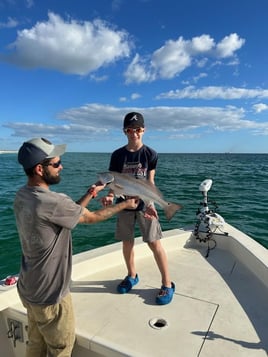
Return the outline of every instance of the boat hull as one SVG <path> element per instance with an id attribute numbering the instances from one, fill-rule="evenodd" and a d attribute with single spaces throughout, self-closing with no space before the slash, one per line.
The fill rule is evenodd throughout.
<path id="1" fill-rule="evenodd" d="M 137 238 L 135 248 L 136 263 L 140 281 L 129 294 L 116 294 L 116 286 L 125 275 L 125 268 L 121 251 L 121 242 L 79 254 L 73 257 L 73 269 L 71 289 L 76 318 L 76 342 L 73 357 L 94 356 L 155 356 L 179 355 L 181 357 L 202 356 L 206 357 L 233 356 L 267 356 L 268 344 L 268 317 L 266 313 L 268 297 L 268 250 L 249 237 L 226 223 L 223 231 L 212 236 L 216 243 L 215 249 L 210 250 L 207 258 L 207 243 L 200 243 L 194 236 L 191 229 L 177 229 L 165 232 L 162 243 L 167 253 L 172 278 L 176 285 L 176 290 L 171 304 L 164 306 L 155 305 L 155 297 L 160 287 L 160 276 L 150 250 L 141 238 Z M 1 286 L 0 305 L 1 356 L 3 348 L 5 357 L 22 356 L 27 339 L 27 321 L 24 309 L 19 300 L 15 287 L 8 288 Z M 16 341 L 16 348 L 12 339 L 7 339 L 8 318 L 22 323 L 23 341 Z"/>

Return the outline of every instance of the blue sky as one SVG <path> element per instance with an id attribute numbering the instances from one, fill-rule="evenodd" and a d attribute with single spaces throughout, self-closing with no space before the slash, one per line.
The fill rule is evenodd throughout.
<path id="1" fill-rule="evenodd" d="M 268 153 L 268 45 L 267 0 L 164 0 L 90 0 L 0 0 L 0 149 L 15 150 L 27 139 L 43 136 L 57 143 L 67 143 L 68 151 L 109 152 L 127 142 L 122 130 L 123 116 L 130 111 L 139 111 L 144 115 L 146 126 L 144 142 L 159 152 L 189 153 L 204 152 L 237 152 Z"/>

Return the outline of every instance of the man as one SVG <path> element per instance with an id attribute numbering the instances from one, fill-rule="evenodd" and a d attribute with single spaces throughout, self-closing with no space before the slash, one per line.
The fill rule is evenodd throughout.
<path id="1" fill-rule="evenodd" d="M 63 167 L 60 158 L 65 151 L 65 145 L 54 145 L 49 141 L 43 138 L 35 138 L 23 143 L 18 153 L 18 161 L 23 167 L 28 179 L 28 183 L 18 191 L 15 198 L 14 207 L 16 222 L 22 249 L 22 260 L 17 289 L 23 304 L 27 310 L 28 322 L 28 332 L 27 357 L 40 357 L 53 356 L 70 357 L 75 339 L 75 333 L 73 309 L 69 287 L 71 277 L 72 251 L 71 230 L 79 223 L 91 224 L 105 220 L 124 209 L 132 209 L 138 206 L 134 199 L 130 199 L 117 205 L 91 212 L 86 207 L 90 201 L 105 186 L 97 184 L 92 186 L 76 203 L 67 195 L 50 191 L 50 185 L 60 183 L 60 173 Z"/>
<path id="2" fill-rule="evenodd" d="M 127 275 L 117 287 L 118 293 L 127 293 L 140 281 L 135 267 L 134 256 L 134 228 L 137 221 L 144 240 L 148 245 L 152 251 L 162 278 L 162 282 L 160 290 L 156 298 L 156 303 L 162 305 L 170 303 L 172 299 L 175 289 L 175 285 L 170 279 L 166 254 L 160 242 L 162 235 L 157 213 L 153 203 L 145 207 L 144 203 L 141 199 L 137 209 L 127 209 L 119 213 L 117 217 L 116 239 L 122 241 L 123 254 L 127 268 Z M 114 151 L 111 156 L 109 170 L 122 173 L 126 173 L 134 176 L 138 179 L 148 180 L 150 183 L 154 184 L 155 173 L 158 157 L 157 153 L 149 147 L 143 144 L 142 139 L 145 131 L 144 124 L 144 119 L 141 113 L 131 112 L 126 115 L 124 119 L 123 130 L 128 140 L 127 145 L 120 148 Z M 102 199 L 104 205 L 112 204 L 114 195 L 111 190 L 108 195 Z M 117 201 L 121 202 L 122 198 Z"/>

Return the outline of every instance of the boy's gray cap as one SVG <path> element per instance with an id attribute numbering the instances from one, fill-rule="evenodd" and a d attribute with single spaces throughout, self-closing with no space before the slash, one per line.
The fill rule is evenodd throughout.
<path id="1" fill-rule="evenodd" d="M 18 155 L 18 162 L 22 165 L 24 169 L 28 169 L 33 167 L 41 162 L 46 159 L 52 158 L 57 156 L 61 156 L 65 152 L 66 148 L 66 144 L 58 145 L 54 145 L 46 139 L 42 138 L 34 138 L 26 142 L 25 141 L 19 150 Z"/>

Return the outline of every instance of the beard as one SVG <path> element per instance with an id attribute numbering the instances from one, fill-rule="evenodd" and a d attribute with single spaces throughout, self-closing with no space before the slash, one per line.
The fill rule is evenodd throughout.
<path id="1" fill-rule="evenodd" d="M 48 171 L 47 167 L 44 167 L 43 178 L 43 179 L 46 183 L 48 185 L 58 184 L 59 183 L 61 179 L 60 175 L 55 176 L 54 174 L 54 176 Z"/>

